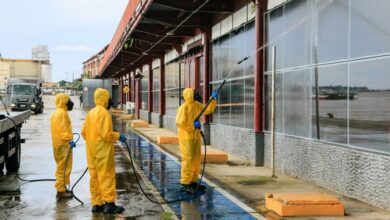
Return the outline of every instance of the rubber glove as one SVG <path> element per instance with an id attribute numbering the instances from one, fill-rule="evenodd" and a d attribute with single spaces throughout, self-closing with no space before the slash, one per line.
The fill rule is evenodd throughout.
<path id="1" fill-rule="evenodd" d="M 69 144 L 70 144 L 70 148 L 75 148 L 76 147 L 76 143 L 74 141 L 70 141 Z"/>
<path id="2" fill-rule="evenodd" d="M 201 128 L 201 124 L 200 121 L 195 121 L 194 124 L 195 129 L 200 129 Z"/>
<path id="3" fill-rule="evenodd" d="M 120 134 L 119 140 L 122 142 L 126 142 L 126 138 L 124 134 Z"/>
<path id="4" fill-rule="evenodd" d="M 213 91 L 211 95 L 211 97 L 215 99 L 215 101 L 218 97 L 218 92 L 217 91 Z"/>

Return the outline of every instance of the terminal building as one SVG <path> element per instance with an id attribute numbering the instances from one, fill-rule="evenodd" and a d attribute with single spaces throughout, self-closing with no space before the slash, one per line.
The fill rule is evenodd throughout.
<path id="1" fill-rule="evenodd" d="M 121 102 L 135 102 L 136 116 L 158 126 L 176 131 L 175 122 L 176 109 L 183 103 L 181 93 L 184 88 L 191 87 L 203 94 L 205 103 L 212 90 L 216 89 L 237 63 L 244 58 L 249 58 L 238 65 L 228 79 L 219 96 L 217 109 L 212 116 L 203 118 L 205 131 L 211 145 L 255 166 L 271 166 L 270 128 L 272 47 L 276 48 L 275 112 L 276 124 L 275 171 L 305 180 L 379 207 L 390 209 L 390 195 L 390 138 L 389 134 L 390 114 L 390 20 L 386 19 L 390 2 L 385 0 L 372 1 L 358 0 L 235 0 L 196 0 L 192 1 L 150 0 L 132 0 L 128 5 L 99 66 L 98 77 L 115 79 L 121 86 L 130 85 L 130 95 L 121 94 Z"/>

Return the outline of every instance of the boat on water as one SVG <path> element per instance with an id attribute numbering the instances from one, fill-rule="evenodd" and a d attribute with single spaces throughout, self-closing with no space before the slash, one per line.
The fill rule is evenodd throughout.
<path id="1" fill-rule="evenodd" d="M 350 90 L 349 94 L 347 91 L 320 91 L 318 98 L 320 100 L 340 100 L 347 99 L 352 100 L 356 99 L 357 95 L 357 93 L 355 92 L 351 92 Z M 316 95 L 314 93 L 311 98 L 316 99 Z"/>

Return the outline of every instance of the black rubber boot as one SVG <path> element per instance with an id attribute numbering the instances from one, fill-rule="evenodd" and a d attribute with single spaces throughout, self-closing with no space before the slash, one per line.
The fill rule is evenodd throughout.
<path id="1" fill-rule="evenodd" d="M 103 212 L 104 206 L 105 205 L 94 205 L 92 208 L 92 212 L 95 213 Z"/>
<path id="2" fill-rule="evenodd" d="M 106 214 L 116 214 L 124 212 L 125 209 L 121 206 L 119 206 L 115 205 L 114 201 L 113 203 L 105 203 L 104 206 L 103 213 Z"/>
<path id="3" fill-rule="evenodd" d="M 192 187 L 194 192 L 197 191 L 204 191 L 208 188 L 206 186 L 202 185 L 203 184 L 198 185 L 198 182 L 192 182 L 190 186 Z"/>
<path id="4" fill-rule="evenodd" d="M 181 184 L 180 191 L 183 192 L 190 194 L 193 194 L 195 192 L 191 185 L 192 184 Z"/>

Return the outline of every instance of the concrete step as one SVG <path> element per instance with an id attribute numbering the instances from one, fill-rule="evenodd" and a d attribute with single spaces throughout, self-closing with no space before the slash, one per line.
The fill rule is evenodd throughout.
<path id="1" fill-rule="evenodd" d="M 228 154 L 220 150 L 211 148 L 208 146 L 207 145 L 206 159 L 206 163 L 213 163 L 226 164 L 228 161 Z M 201 160 L 203 163 L 204 153 L 204 145 L 202 145 L 201 148 Z"/>
<path id="2" fill-rule="evenodd" d="M 130 126 L 133 128 L 148 128 L 149 126 L 148 122 L 140 120 L 139 121 L 135 121 L 131 122 Z"/>
<path id="3" fill-rule="evenodd" d="M 160 144 L 178 144 L 178 137 L 176 136 L 168 136 L 164 135 L 162 136 L 158 136 L 157 139 L 157 143 Z"/>
<path id="4" fill-rule="evenodd" d="M 115 114 L 123 114 L 123 111 L 120 109 L 111 109 L 110 111 Z"/>
<path id="5" fill-rule="evenodd" d="M 126 114 L 122 115 L 118 118 L 121 120 L 130 120 L 134 119 L 134 115 L 129 115 Z"/>
<path id="6" fill-rule="evenodd" d="M 319 193 L 297 194 L 275 194 L 267 193 L 265 196 L 266 204 L 266 208 L 267 208 L 275 212 L 279 215 L 283 217 L 302 216 L 344 216 L 344 205 L 336 198 L 325 194 Z"/>

